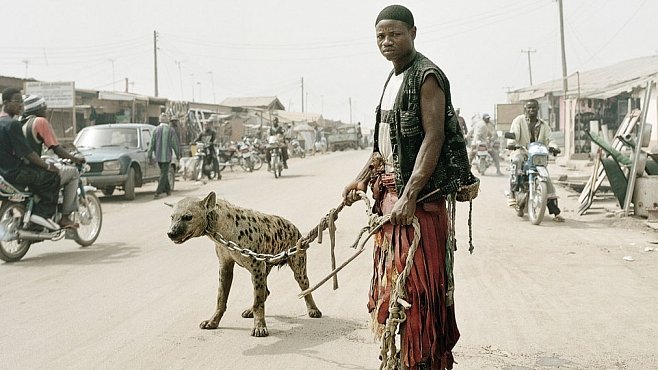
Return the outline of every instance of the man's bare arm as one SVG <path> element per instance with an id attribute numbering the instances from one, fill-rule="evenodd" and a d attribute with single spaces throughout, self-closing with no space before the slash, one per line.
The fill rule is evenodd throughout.
<path id="1" fill-rule="evenodd" d="M 421 85 L 421 92 L 420 103 L 422 124 L 425 135 L 415 162 L 413 171 L 401 196 L 391 212 L 391 223 L 396 224 L 411 224 L 415 211 L 416 203 L 419 194 L 435 170 L 445 138 L 445 117 L 446 101 L 445 94 L 441 89 L 435 76 L 430 74 Z"/>

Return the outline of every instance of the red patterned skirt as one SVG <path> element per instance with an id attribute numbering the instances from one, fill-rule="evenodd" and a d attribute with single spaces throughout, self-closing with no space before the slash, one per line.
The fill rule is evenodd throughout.
<path id="1" fill-rule="evenodd" d="M 401 326 L 401 335 L 400 342 L 402 363 L 410 369 L 416 369 L 419 363 L 424 363 L 431 369 L 452 369 L 454 361 L 451 352 L 460 336 L 455 319 L 454 305 L 446 306 L 447 283 L 446 260 L 446 244 L 449 226 L 445 200 L 418 205 L 415 215 L 418 219 L 421 230 L 421 239 L 413 259 L 413 267 L 407 280 L 406 287 L 407 300 L 412 306 L 406 311 L 407 319 Z M 394 226 L 387 222 L 375 236 L 374 256 L 374 268 L 369 297 L 368 308 L 373 318 L 373 328 L 376 334 L 381 335 L 388 315 L 391 287 L 397 277 L 404 269 L 406 258 L 414 236 L 413 226 Z M 384 175 L 373 185 L 376 207 L 382 214 L 389 214 L 398 198 L 391 177 Z"/>

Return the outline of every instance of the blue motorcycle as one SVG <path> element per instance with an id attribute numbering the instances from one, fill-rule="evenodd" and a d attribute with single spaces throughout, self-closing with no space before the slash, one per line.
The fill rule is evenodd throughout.
<path id="1" fill-rule="evenodd" d="M 543 220 L 547 206 L 547 202 L 549 174 L 547 167 L 550 152 L 556 154 L 560 151 L 555 148 L 549 148 L 545 145 L 539 142 L 531 142 L 527 148 L 514 144 L 509 145 L 507 148 L 514 151 L 511 157 L 511 167 L 510 188 L 513 196 L 516 200 L 515 208 L 518 216 L 522 218 L 527 209 L 528 217 L 532 224 L 539 225 Z M 516 140 L 514 133 L 506 133 L 505 138 Z"/>

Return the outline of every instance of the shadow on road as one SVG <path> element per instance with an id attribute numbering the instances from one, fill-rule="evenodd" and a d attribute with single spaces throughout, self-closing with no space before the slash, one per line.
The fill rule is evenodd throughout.
<path id="1" fill-rule="evenodd" d="M 153 197 L 155 195 L 155 191 L 148 191 L 136 192 L 134 201 L 126 200 L 123 194 L 118 194 L 110 196 L 99 196 L 99 200 L 103 203 L 127 203 L 140 204 L 155 201 Z M 159 201 L 163 201 L 169 198 L 179 196 L 184 196 L 190 193 L 198 192 L 198 188 L 188 188 L 186 189 L 177 189 L 172 192 L 171 196 L 158 199 Z"/>
<path id="2" fill-rule="evenodd" d="M 313 348 L 319 345 L 341 339 L 360 342 L 365 341 L 354 333 L 360 329 L 368 330 L 367 323 L 363 323 L 325 316 L 319 319 L 311 319 L 306 316 L 297 317 L 273 316 L 267 318 L 277 320 L 291 326 L 288 330 L 278 330 L 270 328 L 270 337 L 279 338 L 277 342 L 267 345 L 257 345 L 241 353 L 246 356 L 269 356 L 290 353 L 304 356 L 325 362 L 334 368 L 365 369 L 347 361 L 342 353 L 336 353 L 331 359 L 319 354 L 323 353 Z"/>
<path id="3" fill-rule="evenodd" d="M 62 251 L 60 248 L 55 252 L 42 253 L 33 257 L 29 256 L 35 249 L 42 248 L 47 248 L 50 246 L 37 244 L 33 245 L 27 255 L 21 261 L 4 265 L 24 268 L 25 267 L 36 267 L 56 265 L 84 265 L 120 263 L 126 259 L 135 257 L 141 253 L 140 248 L 133 246 L 128 246 L 124 243 L 115 242 L 117 243 L 97 243 L 85 248 L 79 247 L 75 249 Z"/>

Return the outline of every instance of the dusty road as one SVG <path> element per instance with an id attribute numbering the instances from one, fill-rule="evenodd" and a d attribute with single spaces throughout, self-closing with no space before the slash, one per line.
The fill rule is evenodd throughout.
<path id="1" fill-rule="evenodd" d="M 209 239 L 195 239 L 177 247 L 166 238 L 170 211 L 161 200 L 153 200 L 153 185 L 143 188 L 134 202 L 124 202 L 121 196 L 102 198 L 104 226 L 96 245 L 82 249 L 71 241 L 35 244 L 20 263 L 0 265 L 0 368 L 46 368 L 87 369 L 91 368 L 172 369 L 377 369 L 379 344 L 372 339 L 365 305 L 370 275 L 370 248 L 339 275 L 340 288 L 334 292 L 328 282 L 313 294 L 324 315 L 321 319 L 308 318 L 303 301 L 295 298 L 299 290 L 288 267 L 270 273 L 266 318 L 271 336 L 259 339 L 249 336 L 252 320 L 240 318 L 240 312 L 251 304 L 252 290 L 248 273 L 237 267 L 227 311 L 218 330 L 203 331 L 197 325 L 214 311 L 217 282 L 217 261 Z M 456 310 L 462 336 L 455 350 L 457 369 L 658 369 L 658 326 L 655 321 L 658 307 L 658 252 L 644 252 L 658 236 L 633 221 L 606 218 L 600 208 L 583 217 L 574 216 L 575 200 L 563 189 L 558 189 L 567 223 L 558 225 L 549 220 L 535 227 L 507 207 L 502 196 L 507 178 L 488 176 L 482 177 L 482 192 L 474 204 L 475 254 L 467 254 L 467 205 L 459 204 L 457 225 L 460 248 L 456 254 Z M 340 189 L 363 165 L 368 153 L 352 151 L 294 160 L 280 180 L 263 170 L 249 175 L 240 170 L 225 173 L 223 180 L 203 185 L 179 181 L 175 194 L 163 201 L 174 202 L 184 196 L 204 196 L 211 190 L 235 204 L 287 217 L 305 234 L 329 211 L 340 203 Z M 348 247 L 366 221 L 363 203 L 342 211 L 338 221 L 337 257 L 340 263 L 354 252 Z M 309 251 L 309 275 L 313 284 L 331 271 L 327 234 L 323 245 L 313 244 Z M 633 255 L 633 263 L 622 259 Z"/>

